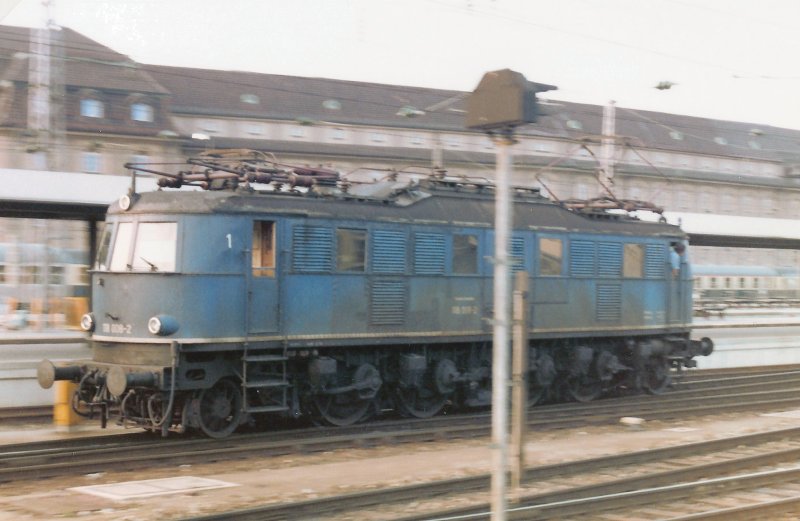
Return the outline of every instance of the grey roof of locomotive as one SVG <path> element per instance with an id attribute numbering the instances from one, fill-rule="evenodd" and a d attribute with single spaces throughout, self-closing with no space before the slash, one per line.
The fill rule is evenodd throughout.
<path id="1" fill-rule="evenodd" d="M 446 224 L 468 227 L 492 228 L 494 221 L 494 195 L 491 189 L 476 189 L 446 188 L 423 184 L 403 192 L 404 202 L 383 198 L 378 198 L 333 190 L 321 195 L 269 191 L 261 192 L 243 190 L 197 191 L 160 191 L 141 194 L 129 210 L 123 212 L 115 202 L 109 210 L 109 214 L 259 214 L 304 216 L 316 218 L 334 218 L 338 220 L 434 224 Z M 588 214 L 568 209 L 532 192 L 516 193 L 513 220 L 515 229 L 531 229 L 557 231 L 685 238 L 686 234 L 677 226 L 664 223 L 642 221 L 625 215 L 602 212 Z"/>

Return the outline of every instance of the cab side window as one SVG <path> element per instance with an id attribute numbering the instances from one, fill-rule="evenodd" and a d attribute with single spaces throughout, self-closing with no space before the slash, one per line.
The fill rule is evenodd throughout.
<path id="1" fill-rule="evenodd" d="M 275 277 L 275 223 L 271 221 L 255 221 L 253 227 L 252 260 L 253 277 Z"/>
<path id="2" fill-rule="evenodd" d="M 478 236 L 469 234 L 457 234 L 453 236 L 453 251 L 452 272 L 455 274 L 478 274 Z"/>
<path id="3" fill-rule="evenodd" d="M 626 243 L 624 246 L 623 269 L 623 276 L 626 278 L 642 278 L 644 274 L 644 247 L 642 244 Z"/>
<path id="4" fill-rule="evenodd" d="M 561 239 L 542 237 L 539 240 L 539 276 L 562 276 L 563 243 Z"/>
<path id="5" fill-rule="evenodd" d="M 366 230 L 340 228 L 336 230 L 337 250 L 337 270 L 341 271 L 358 272 L 364 272 L 366 268 Z"/>

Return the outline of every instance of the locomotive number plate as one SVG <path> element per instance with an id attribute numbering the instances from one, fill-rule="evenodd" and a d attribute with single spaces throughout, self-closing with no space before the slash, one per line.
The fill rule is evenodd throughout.
<path id="1" fill-rule="evenodd" d="M 113 324 L 106 323 L 102 323 L 102 329 L 103 333 L 122 334 L 132 334 L 132 324 L 121 324 L 111 323 Z"/>

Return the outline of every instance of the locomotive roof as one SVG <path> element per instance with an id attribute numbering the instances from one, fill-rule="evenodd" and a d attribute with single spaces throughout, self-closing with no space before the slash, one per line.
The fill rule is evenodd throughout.
<path id="1" fill-rule="evenodd" d="M 123 211 L 117 203 L 112 204 L 108 214 L 232 214 L 289 215 L 327 219 L 408 223 L 445 224 L 491 228 L 494 222 L 494 195 L 492 190 L 463 190 L 459 188 L 445 188 L 423 183 L 408 191 L 406 203 L 400 204 L 385 199 L 332 192 L 327 195 L 293 194 L 284 192 L 224 191 L 175 191 L 167 190 L 139 194 L 129 210 Z M 685 234 L 679 227 L 664 223 L 646 222 L 623 215 L 605 213 L 590 215 L 571 210 L 529 191 L 516 194 L 513 219 L 515 228 L 521 228 L 598 233 L 614 233 L 638 235 L 655 235 L 684 238 Z"/>

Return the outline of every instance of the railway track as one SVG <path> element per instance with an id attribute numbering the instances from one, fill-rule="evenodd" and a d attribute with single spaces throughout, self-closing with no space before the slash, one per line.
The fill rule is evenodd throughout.
<path id="1" fill-rule="evenodd" d="M 719 519 L 740 512 L 734 519 L 753 519 L 753 509 L 768 508 L 775 516 L 800 509 L 800 428 L 776 431 L 530 468 L 525 474 L 518 501 L 509 507 L 508 519 L 594 519 L 606 521 Z M 330 519 L 377 519 L 402 521 L 473 520 L 489 519 L 488 494 L 489 474 L 469 477 L 255 508 L 191 518 L 191 521 L 218 521 Z M 440 503 L 443 497 L 469 506 L 444 510 L 431 509 L 430 504 Z M 413 502 L 418 512 L 409 515 L 407 505 Z M 785 469 L 786 461 L 797 461 L 794 468 Z M 765 518 L 759 509 L 758 518 Z"/>
<path id="2" fill-rule="evenodd" d="M 52 418 L 53 414 L 53 406 L 34 406 L 30 407 L 0 408 L 0 421 L 4 424 L 8 424 L 12 423 L 17 424 L 29 422 L 42 422 Z"/>
<path id="3" fill-rule="evenodd" d="M 74 474 L 132 470 L 180 464 L 198 464 L 249 458 L 327 451 L 351 447 L 379 446 L 388 444 L 484 437 L 489 435 L 489 420 L 486 412 L 433 418 L 428 420 L 391 420 L 347 428 L 310 428 L 239 435 L 223 440 L 176 437 L 164 439 L 141 433 L 0 446 L 0 481 L 18 481 Z M 614 423 L 622 416 L 637 415 L 650 421 L 751 410 L 776 410 L 800 406 L 800 371 L 695 380 L 663 396 L 632 396 L 581 404 L 574 403 L 537 407 L 530 414 L 528 429 L 534 431 Z"/>

